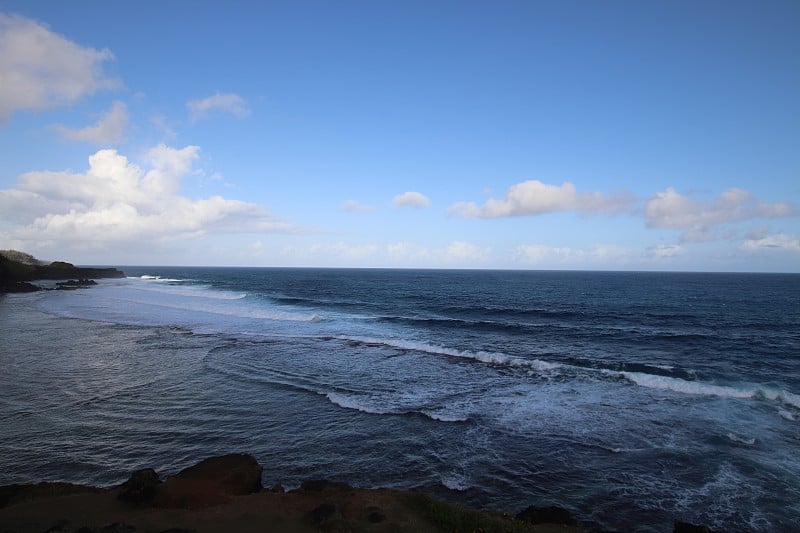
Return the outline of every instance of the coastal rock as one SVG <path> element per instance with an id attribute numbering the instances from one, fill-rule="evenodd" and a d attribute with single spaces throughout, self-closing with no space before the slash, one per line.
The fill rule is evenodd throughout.
<path id="1" fill-rule="evenodd" d="M 151 468 L 138 470 L 133 472 L 128 480 L 120 486 L 121 491 L 118 495 L 118 499 L 129 502 L 139 504 L 144 504 L 152 502 L 155 497 L 157 489 L 161 482 L 157 473 Z"/>
<path id="2" fill-rule="evenodd" d="M 41 290 L 41 288 L 31 283 L 20 281 L 14 281 L 0 280 L 0 293 L 20 293 L 35 292 Z"/>
<path id="3" fill-rule="evenodd" d="M 33 484 L 17 484 L 0 487 L 0 509 L 16 503 L 50 497 L 57 497 L 66 495 L 90 493 L 94 494 L 101 493 L 102 489 L 93 487 L 62 482 L 42 482 Z"/>
<path id="4" fill-rule="evenodd" d="M 26 282 L 37 280 L 71 280 L 59 288 L 71 289 L 95 284 L 89 278 L 121 278 L 126 276 L 123 272 L 114 268 L 90 268 L 76 267 L 70 263 L 58 261 L 47 264 L 37 260 L 27 254 L 11 250 L 1 250 L 0 255 L 0 293 L 7 292 L 32 292 L 41 288 Z"/>
<path id="5" fill-rule="evenodd" d="M 573 526 L 577 524 L 576 520 L 572 517 L 570 512 L 560 507 L 554 506 L 548 506 L 542 507 L 530 506 L 517 514 L 515 518 L 518 520 L 533 524 L 560 524 Z"/>
<path id="6" fill-rule="evenodd" d="M 84 279 L 72 280 L 61 282 L 57 282 L 56 285 L 58 290 L 72 290 L 80 288 L 85 288 L 93 286 L 98 284 L 94 280 L 88 279 Z"/>
<path id="7" fill-rule="evenodd" d="M 214 506 L 228 502 L 232 496 L 243 495 L 261 491 L 262 468 L 253 456 L 246 454 L 232 454 L 223 456 L 210 458 L 183 470 L 176 475 L 169 478 L 156 490 L 155 505 L 159 507 L 180 508 L 194 508 Z"/>

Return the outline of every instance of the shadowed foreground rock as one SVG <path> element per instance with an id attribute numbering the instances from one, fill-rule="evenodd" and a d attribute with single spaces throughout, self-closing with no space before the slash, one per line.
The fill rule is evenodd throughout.
<path id="1" fill-rule="evenodd" d="M 481 512 L 442 502 L 418 492 L 387 489 L 357 489 L 345 483 L 314 479 L 291 491 L 261 489 L 261 467 L 251 455 L 235 454 L 205 460 L 162 481 L 153 469 L 136 470 L 126 482 L 116 487 L 105 489 L 57 483 L 0 487 L 0 533 L 49 532 L 115 533 L 148 532 L 278 532 L 301 533 L 334 532 L 433 533 L 437 532 L 532 533 L 578 533 L 579 529 L 561 525 L 530 525 L 504 515 Z"/>
<path id="2" fill-rule="evenodd" d="M 528 507 L 512 519 L 505 514 L 477 511 L 437 500 L 421 492 L 384 489 L 358 489 L 345 483 L 316 479 L 304 482 L 299 488 L 286 492 L 281 489 L 261 490 L 262 468 L 252 455 L 232 454 L 204 460 L 162 481 L 153 469 L 136 470 L 122 485 L 105 489 L 62 483 L 41 483 L 0 487 L 0 533 L 50 532 L 117 533 L 148 532 L 273 532 L 304 533 L 332 532 L 433 533 L 581 533 L 570 513 L 559 507 Z M 708 528 L 677 522 L 674 531 L 683 533 L 708 532 Z"/>
<path id="3" fill-rule="evenodd" d="M 262 488 L 261 483 L 262 468 L 253 456 L 246 454 L 231 454 L 223 456 L 210 458 L 183 470 L 176 475 L 169 478 L 162 484 L 156 487 L 154 502 L 157 507 L 186 508 L 205 507 L 227 503 L 231 497 L 259 492 Z"/>

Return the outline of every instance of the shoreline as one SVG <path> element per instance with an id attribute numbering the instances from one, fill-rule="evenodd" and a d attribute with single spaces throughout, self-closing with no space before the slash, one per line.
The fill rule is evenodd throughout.
<path id="1" fill-rule="evenodd" d="M 262 466 L 250 454 L 230 454 L 206 459 L 163 480 L 150 468 L 134 471 L 125 483 L 108 487 L 98 487 L 61 482 L 43 482 L 0 486 L 0 532 L 32 532 L 128 533 L 139 532 L 261 532 L 265 530 L 291 533 L 322 532 L 451 533 L 583 533 L 602 530 L 588 524 L 579 524 L 566 509 L 554 506 L 541 507 L 529 506 L 513 516 L 502 512 L 482 511 L 437 499 L 421 491 L 383 488 L 355 488 L 344 482 L 314 479 L 303 482 L 299 488 L 287 491 L 279 484 L 269 489 L 262 487 Z M 705 526 L 675 521 L 673 533 L 714 533 Z"/>
<path id="2" fill-rule="evenodd" d="M 57 482 L 0 486 L 0 531 L 31 532 L 52 531 L 113 532 L 160 531 L 187 532 L 250 531 L 312 532 L 323 531 L 428 532 L 449 531 L 576 533 L 583 532 L 564 509 L 528 507 L 516 517 L 501 514 L 474 510 L 435 499 L 421 492 L 382 488 L 354 488 L 345 483 L 310 479 L 296 489 L 287 492 L 279 485 L 266 490 L 261 485 L 261 467 L 251 455 L 231 454 L 207 459 L 161 481 L 153 469 L 138 470 L 123 484 L 105 488 Z"/>

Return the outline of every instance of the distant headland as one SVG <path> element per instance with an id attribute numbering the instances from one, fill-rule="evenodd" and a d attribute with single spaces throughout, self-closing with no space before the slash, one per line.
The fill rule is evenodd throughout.
<path id="1" fill-rule="evenodd" d="M 115 268 L 103 268 L 77 267 L 71 263 L 60 261 L 47 262 L 41 261 L 29 254 L 14 250 L 0 250 L 0 293 L 19 292 L 31 292 L 42 290 L 41 286 L 31 282 L 39 280 L 66 280 L 55 285 L 57 289 L 71 289 L 93 285 L 92 279 L 105 278 L 120 278 L 125 277 L 125 273 Z"/>

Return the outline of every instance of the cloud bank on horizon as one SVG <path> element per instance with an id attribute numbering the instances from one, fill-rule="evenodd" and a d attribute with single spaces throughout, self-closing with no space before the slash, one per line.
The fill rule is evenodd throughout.
<path id="1" fill-rule="evenodd" d="M 669 170 L 648 170 L 645 163 L 662 149 L 677 158 L 661 139 L 639 147 L 650 156 L 610 161 L 600 156 L 583 166 L 564 153 L 590 153 L 594 146 L 580 144 L 589 127 L 581 116 L 537 110 L 540 119 L 556 121 L 565 139 L 561 145 L 535 126 L 510 126 L 510 113 L 525 113 L 517 104 L 470 99 L 479 110 L 452 96 L 425 110 L 392 109 L 406 101 L 421 105 L 452 87 L 426 66 L 431 54 L 449 47 L 431 36 L 419 50 L 383 35 L 353 33 L 354 49 L 336 40 L 306 41 L 307 56 L 289 58 L 279 35 L 261 55 L 241 58 L 229 75 L 189 77 L 197 65 L 181 70 L 167 48 L 162 59 L 146 49 L 130 48 L 135 36 L 123 31 L 92 40 L 88 24 L 60 24 L 60 14 L 28 12 L 21 3 L 16 13 L 0 13 L 0 156 L 18 171 L 0 175 L 0 246 L 80 263 L 487 268 L 746 270 L 800 271 L 799 164 L 797 153 L 776 148 L 800 133 L 800 126 L 788 119 L 773 128 L 783 136 L 749 154 L 714 153 L 706 146 Z M 378 69 L 344 87 L 353 67 L 372 58 L 348 56 L 366 38 L 378 38 L 396 58 L 416 58 L 417 62 L 397 62 L 405 83 Z M 642 142 L 638 125 L 629 133 L 615 125 L 607 150 Z M 776 92 L 800 89 L 800 72 L 777 61 L 773 77 L 790 86 Z M 506 81 L 488 80 L 476 90 L 503 93 L 516 83 L 542 85 L 540 76 Z M 481 128 L 464 130 L 460 120 L 509 126 L 498 139 Z M 563 68 L 540 58 L 541 67 L 564 78 L 575 58 L 565 55 Z M 219 43 L 226 67 L 247 48 Z M 619 73 L 621 83 L 641 83 L 643 95 L 660 98 L 644 81 Z M 527 33 L 514 26 L 512 13 L 493 30 Z M 460 82 L 457 58 L 438 65 Z M 465 55 L 471 68 L 501 68 L 480 62 L 478 55 Z M 212 11 L 200 12 L 198 25 L 218 24 Z M 581 97 L 608 103 L 594 86 Z M 800 53 L 800 38 L 786 34 L 790 49 Z M 729 181 L 710 168 L 728 168 L 737 175 Z M 637 120 L 634 110 L 605 124 Z M 466 29 L 483 23 L 468 18 L 455 20 Z M 775 104 L 796 113 L 799 106 L 786 100 Z M 729 137 L 730 147 L 753 139 Z M 769 19 L 762 24 L 775 32 L 777 22 Z M 765 94 L 774 89 L 768 80 L 759 90 Z M 145 68 L 132 54 L 151 59 Z M 517 72 L 522 64 L 511 62 L 507 72 Z M 660 128 L 670 117 L 653 117 Z M 427 25 L 416 28 L 425 39 Z M 489 32 L 502 46 L 503 36 Z M 687 133 L 675 125 L 674 136 Z M 254 70 L 255 57 L 265 64 Z M 277 13 L 291 19 L 298 13 Z"/>

